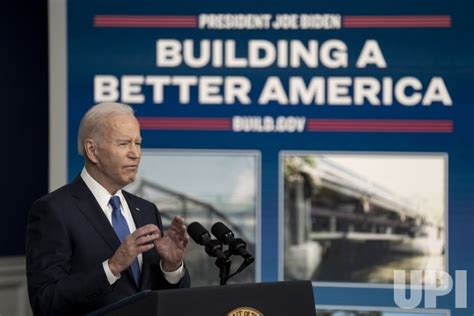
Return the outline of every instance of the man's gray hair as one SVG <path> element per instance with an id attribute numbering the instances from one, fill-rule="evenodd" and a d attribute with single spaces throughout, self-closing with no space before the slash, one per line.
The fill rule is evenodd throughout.
<path id="1" fill-rule="evenodd" d="M 77 148 L 80 155 L 84 156 L 84 142 L 87 138 L 91 138 L 98 142 L 100 142 L 102 135 L 103 124 L 103 120 L 108 117 L 115 115 L 127 114 L 134 115 L 134 110 L 130 106 L 125 104 L 108 102 L 103 102 L 105 103 L 100 103 L 94 106 L 85 114 L 80 123 L 78 134 Z"/>

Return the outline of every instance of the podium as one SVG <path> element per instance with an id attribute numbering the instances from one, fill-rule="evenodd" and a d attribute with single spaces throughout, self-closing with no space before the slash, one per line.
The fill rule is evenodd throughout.
<path id="1" fill-rule="evenodd" d="M 241 284 L 207 287 L 142 292 L 93 312 L 88 316 L 127 316 L 131 315 L 152 316 L 183 316 L 187 315 L 200 316 L 262 316 L 285 316 L 289 315 L 312 316 L 316 315 L 311 281 L 285 281 L 285 282 Z"/>

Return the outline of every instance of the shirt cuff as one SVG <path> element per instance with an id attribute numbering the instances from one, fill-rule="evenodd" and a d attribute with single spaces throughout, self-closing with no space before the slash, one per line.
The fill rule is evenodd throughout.
<path id="1" fill-rule="evenodd" d="M 109 260 L 107 260 L 102 263 L 104 271 L 106 275 L 108 281 L 110 285 L 114 284 L 119 278 L 120 280 L 121 275 L 115 276 L 110 269 L 109 265 L 108 264 Z"/>
<path id="2" fill-rule="evenodd" d="M 170 272 L 165 271 L 163 268 L 162 260 L 161 259 L 159 264 L 161 271 L 162 271 L 165 278 L 170 284 L 176 284 L 184 277 L 185 273 L 184 266 L 182 262 L 180 266 L 177 270 Z"/>

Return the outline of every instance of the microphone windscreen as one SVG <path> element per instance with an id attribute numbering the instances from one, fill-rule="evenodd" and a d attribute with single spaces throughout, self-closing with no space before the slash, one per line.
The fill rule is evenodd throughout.
<path id="1" fill-rule="evenodd" d="M 204 228 L 201 224 L 197 222 L 194 222 L 187 226 L 187 231 L 190 237 L 197 243 L 201 245 L 203 244 L 203 236 L 207 234 L 208 236 L 209 234 L 209 233 L 206 228 Z"/>
<path id="2" fill-rule="evenodd" d="M 211 227 L 211 231 L 214 236 L 219 240 L 223 241 L 226 239 L 225 236 L 226 235 L 229 233 L 230 233 L 233 235 L 231 230 L 224 224 L 221 222 L 217 222 Z"/>

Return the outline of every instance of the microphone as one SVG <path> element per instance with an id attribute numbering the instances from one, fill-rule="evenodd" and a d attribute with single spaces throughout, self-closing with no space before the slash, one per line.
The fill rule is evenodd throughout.
<path id="1" fill-rule="evenodd" d="M 216 257 L 215 264 L 219 269 L 220 284 L 225 285 L 229 277 L 231 263 L 230 256 L 229 252 L 223 250 L 222 244 L 219 240 L 213 239 L 207 230 L 201 224 L 197 222 L 193 222 L 188 226 L 187 231 L 191 238 L 198 244 L 204 246 L 207 254 L 212 257 Z"/>
<path id="2" fill-rule="evenodd" d="M 211 236 L 207 230 L 207 229 L 202 226 L 199 222 L 193 222 L 188 226 L 187 231 L 191 238 L 198 244 L 204 246 L 207 254 L 212 257 L 216 257 L 221 260 L 226 261 L 225 255 L 220 241 L 211 238 Z"/>
<path id="3" fill-rule="evenodd" d="M 251 264 L 255 259 L 251 254 L 247 252 L 246 247 L 246 243 L 240 238 L 235 238 L 233 233 L 226 225 L 221 222 L 216 222 L 211 228 L 212 233 L 218 240 L 227 245 L 229 245 L 229 249 L 231 252 L 233 254 L 242 256 L 247 264 Z"/>

